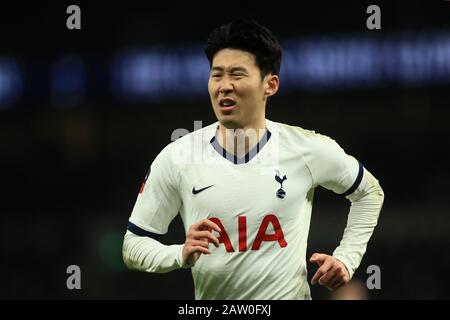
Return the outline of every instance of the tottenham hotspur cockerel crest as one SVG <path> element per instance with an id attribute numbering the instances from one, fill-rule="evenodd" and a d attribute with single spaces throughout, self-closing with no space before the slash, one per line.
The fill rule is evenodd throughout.
<path id="1" fill-rule="evenodd" d="M 277 197 L 281 199 L 285 198 L 286 194 L 286 193 L 283 189 L 283 182 L 288 179 L 287 178 L 285 174 L 281 179 L 278 169 L 276 172 L 275 179 L 280 185 L 280 187 L 277 191 L 276 194 Z"/>

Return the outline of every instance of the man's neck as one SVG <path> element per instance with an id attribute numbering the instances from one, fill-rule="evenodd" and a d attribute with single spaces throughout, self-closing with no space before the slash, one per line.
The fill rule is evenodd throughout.
<path id="1" fill-rule="evenodd" d="M 264 118 L 259 124 L 255 125 L 251 125 L 240 128 L 227 128 L 220 123 L 216 134 L 217 139 L 218 137 L 218 143 L 226 150 L 230 153 L 242 157 L 255 147 L 260 141 L 263 137 L 266 132 L 266 122 Z"/>

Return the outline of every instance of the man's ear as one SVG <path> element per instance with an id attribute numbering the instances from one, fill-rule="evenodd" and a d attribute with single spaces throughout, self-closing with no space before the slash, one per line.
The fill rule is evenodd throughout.
<path id="1" fill-rule="evenodd" d="M 270 74 L 265 77 L 268 77 L 267 81 L 266 86 L 265 94 L 267 97 L 272 96 L 278 91 L 279 85 L 279 76 Z"/>

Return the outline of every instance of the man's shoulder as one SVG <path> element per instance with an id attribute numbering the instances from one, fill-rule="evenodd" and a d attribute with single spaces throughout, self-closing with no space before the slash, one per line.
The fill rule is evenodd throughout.
<path id="1" fill-rule="evenodd" d="M 317 132 L 313 130 L 309 130 L 298 126 L 294 126 L 281 123 L 277 123 L 277 125 L 280 129 L 279 140 L 280 138 L 280 144 L 283 145 L 283 150 L 287 150 L 290 152 L 294 152 L 296 155 L 301 156 L 310 168 L 323 168 L 330 165 L 330 163 L 340 163 L 345 153 L 336 141 L 328 136 Z"/>
<path id="2" fill-rule="evenodd" d="M 332 139 L 326 135 L 319 133 L 314 130 L 310 129 L 306 129 L 302 127 L 278 122 L 272 122 L 273 126 L 277 128 L 279 133 L 281 142 L 292 143 L 296 145 L 299 144 L 302 146 L 313 146 L 317 144 L 329 143 Z"/>

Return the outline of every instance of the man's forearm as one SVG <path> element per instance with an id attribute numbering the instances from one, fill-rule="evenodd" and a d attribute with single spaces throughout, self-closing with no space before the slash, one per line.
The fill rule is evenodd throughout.
<path id="1" fill-rule="evenodd" d="M 344 263 L 348 270 L 351 278 L 359 265 L 366 250 L 367 244 L 377 224 L 379 215 L 384 201 L 384 193 L 378 181 L 371 175 L 369 171 L 364 170 L 364 178 L 360 186 L 353 194 L 348 196 L 349 200 L 352 202 L 345 231 L 341 242 L 338 248 L 334 251 L 333 256 L 340 260 Z"/>
<path id="2" fill-rule="evenodd" d="M 131 269 L 149 272 L 165 273 L 182 267 L 182 258 L 181 254 L 183 245 L 165 245 L 149 237 L 138 236 L 128 231 L 127 232 L 124 239 L 123 248 L 123 259 L 126 265 Z"/>

